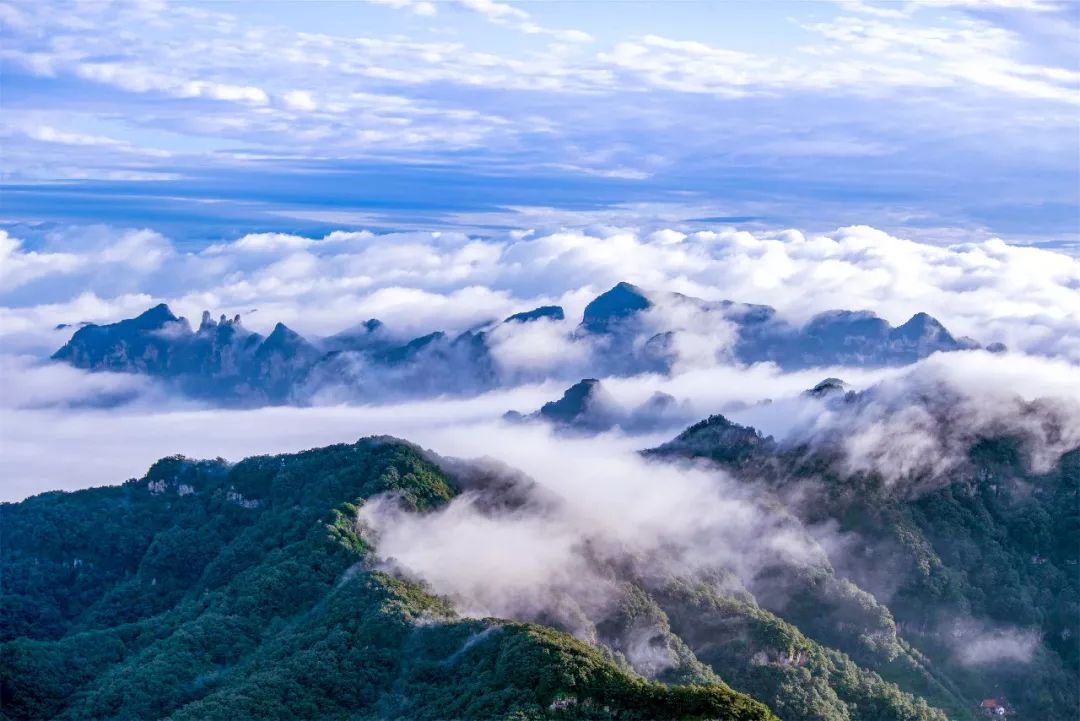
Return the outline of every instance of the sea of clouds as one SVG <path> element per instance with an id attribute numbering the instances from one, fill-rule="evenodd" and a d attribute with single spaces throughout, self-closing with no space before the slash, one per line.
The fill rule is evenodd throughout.
<path id="1" fill-rule="evenodd" d="M 1080 260 L 1044 249 L 1011 246 L 997 240 L 942 247 L 896 238 L 865 226 L 809 237 L 797 231 L 649 232 L 602 226 L 548 232 L 512 231 L 487 239 L 446 232 L 389 233 L 335 232 L 319 239 L 283 234 L 256 234 L 185 250 L 153 230 L 98 226 L 45 229 L 25 240 L 0 232 L 0 368 L 5 390 L 0 406 L 5 500 L 44 490 L 115 483 L 140 474 L 157 457 L 174 453 L 237 459 L 253 453 L 282 452 L 384 432 L 406 437 L 448 455 L 467 457 L 519 445 L 515 431 L 498 420 L 508 410 L 530 411 L 561 394 L 567 376 L 589 366 L 580 346 L 568 340 L 587 301 L 623 279 L 652 290 L 772 305 L 793 324 L 831 308 L 871 309 L 895 324 L 922 310 L 938 317 L 954 334 L 1007 343 L 1012 351 L 1002 357 L 975 351 L 933 357 L 911 369 L 820 368 L 787 373 L 770 364 L 739 366 L 724 359 L 731 329 L 677 303 L 655 309 L 657 326 L 680 328 L 674 373 L 605 379 L 605 387 L 623 406 L 634 407 L 659 390 L 674 395 L 690 418 L 722 412 L 780 438 L 843 438 L 852 465 L 911 475 L 933 462 L 946 469 L 958 453 L 928 412 L 905 405 L 906 394 L 952 389 L 965 422 L 992 429 L 1004 418 L 1020 418 L 1017 405 L 1051 397 L 1069 415 L 1080 394 Z M 279 319 L 313 339 L 377 317 L 402 338 L 439 329 L 459 330 L 545 304 L 564 305 L 566 321 L 533 323 L 490 335 L 495 362 L 516 370 L 518 385 L 477 396 L 360 404 L 343 398 L 321 397 L 319 407 L 222 410 L 177 397 L 143 376 L 83 372 L 45 360 L 83 322 L 110 322 L 137 314 L 160 300 L 191 319 L 203 310 L 242 315 L 247 326 L 266 333 Z M 800 393 L 827 376 L 839 376 L 858 390 L 878 385 L 873 401 L 841 412 L 808 401 Z M 1032 461 L 1044 465 L 1076 436 L 1068 422 L 1057 436 L 1033 432 Z M 646 438 L 607 434 L 628 451 L 671 437 L 675 427 Z"/>
<path id="2" fill-rule="evenodd" d="M 153 230 L 80 226 L 36 232 L 31 242 L 0 231 L 0 337 L 6 350 L 50 350 L 62 344 L 71 331 L 52 331 L 56 324 L 112 321 L 138 313 L 162 299 L 180 314 L 197 319 L 202 311 L 242 315 L 247 326 L 266 333 L 279 320 L 307 336 L 329 335 L 375 316 L 402 336 L 464 328 L 544 304 L 561 304 L 574 324 L 588 301 L 621 280 L 647 289 L 775 306 L 786 319 L 798 323 L 829 309 L 872 310 L 896 325 L 921 310 L 941 319 L 955 336 L 969 335 L 984 343 L 999 341 L 1016 350 L 1080 360 L 1080 259 L 1042 248 L 1013 246 L 997 239 L 942 247 L 894 237 L 866 226 L 845 227 L 828 234 L 807 236 L 796 230 L 749 232 L 736 230 L 688 232 L 600 226 L 541 232 L 522 229 L 483 239 L 456 232 L 333 232 L 319 239 L 285 234 L 253 234 L 188 251 Z"/>
<path id="3" fill-rule="evenodd" d="M 110 484 L 141 475 L 156 458 L 177 453 L 234 460 L 256 454 L 289 452 L 370 435 L 398 435 L 449 458 L 478 459 L 522 471 L 541 505 L 493 515 L 476 494 L 466 493 L 440 512 L 422 516 L 401 513 L 390 498 L 367 504 L 360 516 L 390 568 L 422 578 L 468 613 L 523 618 L 565 616 L 567 602 L 582 618 L 603 618 L 618 591 L 596 566 L 597 560 L 632 557 L 647 568 L 698 574 L 722 564 L 751 586 L 757 570 L 772 563 L 821 568 L 842 561 L 845 540 L 828 528 L 804 528 L 752 489 L 715 470 L 647 462 L 637 452 L 670 439 L 680 427 L 569 437 L 544 424 L 506 422 L 506 410 L 532 411 L 563 392 L 566 378 L 593 362 L 572 333 L 587 302 L 619 281 L 700 297 L 768 304 L 795 325 L 829 309 L 872 310 L 897 325 L 921 310 L 938 317 L 955 334 L 1009 345 L 1007 354 L 972 351 L 938 354 L 906 368 L 815 368 L 787 372 L 770 363 L 742 365 L 730 361 L 731 329 L 725 320 L 676 301 L 647 311 L 645 323 L 677 330 L 673 373 L 603 378 L 604 390 L 621 406 L 632 409 L 658 391 L 674 395 L 685 419 L 721 413 L 786 443 L 830 443 L 852 472 L 874 471 L 903 491 L 917 492 L 962 464 L 968 445 L 981 435 L 1016 434 L 1031 468 L 1044 471 L 1080 442 L 1080 260 L 1044 249 L 1011 246 L 997 240 L 943 247 L 904 240 L 864 226 L 808 237 L 798 232 L 649 232 L 596 226 L 555 232 L 514 231 L 489 239 L 454 233 L 333 233 L 321 238 L 265 233 L 185 250 L 151 229 L 53 228 L 27 241 L 0 233 L 0 442 L 0 500 L 17 500 L 41 491 Z M 246 326 L 266 333 L 279 319 L 314 340 L 376 317 L 402 339 L 436 330 L 461 330 L 544 304 L 564 305 L 567 320 L 498 327 L 489 335 L 493 357 L 515 382 L 488 393 L 362 403 L 331 395 L 308 407 L 218 408 L 183 398 L 143 375 L 86 372 L 46 360 L 82 322 L 110 322 L 131 316 L 162 300 L 190 319 L 204 310 L 242 315 Z M 972 627 L 967 636 L 1009 641 L 1009 659 L 1029 659 L 1034 645 L 1030 630 Z M 827 376 L 841 376 L 858 396 L 809 397 L 803 392 Z"/>

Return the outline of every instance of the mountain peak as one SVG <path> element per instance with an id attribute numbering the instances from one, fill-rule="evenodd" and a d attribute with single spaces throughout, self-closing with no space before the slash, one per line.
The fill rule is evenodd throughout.
<path id="1" fill-rule="evenodd" d="M 539 416 L 547 420 L 562 423 L 570 423 L 585 416 L 591 412 L 604 411 L 606 407 L 613 404 L 599 380 L 594 378 L 585 378 L 568 388 L 558 401 L 552 401 L 544 404 L 539 411 Z"/>
<path id="2" fill-rule="evenodd" d="M 924 312 L 917 312 L 905 323 L 898 327 L 898 329 L 909 328 L 915 329 L 936 328 L 943 328 L 944 326 L 934 317 Z"/>
<path id="3" fill-rule="evenodd" d="M 564 318 L 564 312 L 562 306 L 552 305 L 541 306 L 531 310 L 517 313 L 511 315 L 504 320 L 505 323 L 514 322 L 529 322 L 545 318 L 562 321 Z"/>
<path id="4" fill-rule="evenodd" d="M 230 329 L 242 327 L 240 314 L 235 314 L 232 318 L 228 318 L 225 314 L 221 314 L 217 320 L 213 318 L 208 310 L 204 310 L 201 317 L 198 333 L 202 334 L 206 334 L 219 329 L 223 331 Z"/>
<path id="5" fill-rule="evenodd" d="M 158 328 L 169 322 L 175 322 L 179 319 L 164 302 L 150 308 L 132 320 L 132 324 L 139 328 Z"/>
<path id="6" fill-rule="evenodd" d="M 856 329 L 861 332 L 871 332 L 878 333 L 889 328 L 888 323 L 874 312 L 865 310 L 833 310 L 822 312 L 814 316 L 806 327 L 807 331 L 813 333 L 825 333 L 834 332 L 839 329 L 846 333 Z"/>
<path id="7" fill-rule="evenodd" d="M 295 352 L 309 348 L 310 344 L 300 335 L 280 322 L 278 322 L 271 333 L 259 347 L 259 353 L 264 354 L 272 351 L 287 350 Z"/>
<path id="8" fill-rule="evenodd" d="M 894 335 L 901 337 L 915 339 L 931 336 L 953 339 L 944 326 L 935 318 L 924 312 L 917 312 L 906 322 L 893 331 Z"/>
<path id="9" fill-rule="evenodd" d="M 829 377 L 816 384 L 814 387 L 804 392 L 804 395 L 819 398 L 827 396 L 837 392 L 843 392 L 847 389 L 847 384 L 839 378 Z"/>
<path id="10" fill-rule="evenodd" d="M 589 330 L 595 332 L 605 332 L 613 322 L 617 322 L 651 307 L 652 303 L 640 288 L 626 282 L 620 282 L 612 288 L 598 296 L 585 307 L 582 324 Z"/>
<path id="11" fill-rule="evenodd" d="M 715 414 L 687 428 L 672 440 L 645 452 L 648 455 L 666 456 L 664 455 L 684 456 L 703 455 L 725 464 L 740 465 L 757 456 L 770 454 L 776 446 L 772 436 L 764 436 L 753 427 L 736 424 L 722 415 Z"/>
<path id="12" fill-rule="evenodd" d="M 282 322 L 275 323 L 275 325 L 271 333 L 267 338 L 267 342 L 272 340 L 279 342 L 300 338 L 299 334 L 289 328 Z"/>

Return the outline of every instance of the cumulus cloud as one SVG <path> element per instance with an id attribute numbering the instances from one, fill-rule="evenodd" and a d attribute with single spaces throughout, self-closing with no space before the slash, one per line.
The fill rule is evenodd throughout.
<path id="1" fill-rule="evenodd" d="M 243 315 L 245 326 L 267 333 L 278 320 L 312 337 L 338 332 L 375 316 L 402 339 L 439 329 L 463 330 L 542 305 L 561 304 L 567 318 L 489 326 L 492 357 L 503 382 L 523 385 L 521 398 L 487 393 L 473 406 L 433 405 L 426 411 L 441 419 L 441 408 L 483 408 L 489 422 L 510 409 L 528 411 L 558 397 L 568 384 L 587 375 L 604 348 L 582 340 L 575 330 L 586 302 L 623 279 L 657 292 L 677 291 L 698 297 L 770 303 L 789 321 L 800 324 L 816 312 L 838 307 L 872 309 L 897 324 L 919 310 L 938 316 L 956 335 L 971 334 L 983 342 L 1004 341 L 1015 350 L 1008 354 L 954 353 L 931 358 L 912 369 L 810 369 L 786 374 L 767 362 L 743 368 L 725 361 L 731 333 L 724 319 L 676 298 L 641 314 L 646 328 L 675 330 L 669 344 L 677 359 L 672 374 L 603 379 L 609 394 L 625 408 L 636 408 L 660 390 L 700 417 L 720 411 L 782 439 L 842 437 L 853 468 L 910 473 L 954 466 L 962 441 L 940 432 L 941 415 L 909 401 L 912 392 L 931 396 L 948 387 L 951 416 L 975 434 L 1001 428 L 1005 418 L 1024 425 L 1030 462 L 1042 467 L 1075 438 L 1077 425 L 1041 425 L 1032 408 L 1068 419 L 1078 399 L 1075 368 L 1080 358 L 1080 260 L 1047 250 L 1015 247 L 994 239 L 945 247 L 922 244 L 859 226 L 828 233 L 716 231 L 639 231 L 628 228 L 517 231 L 483 239 L 456 232 L 337 232 L 321 237 L 257 233 L 197 250 L 181 249 L 159 232 L 101 227 L 53 228 L 32 240 L 3 235 L 5 283 L 0 290 L 0 339 L 6 351 L 35 357 L 5 361 L 5 386 L 57 389 L 37 399 L 12 392 L 19 408 L 8 410 L 4 439 L 21 434 L 26 447 L 38 448 L 52 435 L 43 406 L 85 405 L 83 388 L 98 388 L 104 395 L 147 394 L 148 389 L 123 385 L 132 379 L 41 370 L 34 364 L 64 343 L 80 322 L 109 322 L 133 316 L 162 299 L 190 319 L 204 310 Z M 877 385 L 864 403 L 843 410 L 809 402 L 798 395 L 826 376 L 840 376 L 859 389 Z M 407 438 L 424 425 L 400 423 L 422 405 L 371 406 L 354 412 L 381 423 L 361 424 L 372 433 L 398 432 Z M 164 428 L 185 418 L 164 413 L 153 418 L 163 439 L 140 446 L 142 460 L 94 479 L 103 483 L 137 472 L 156 455 L 177 452 Z M 330 394 L 314 400 L 329 408 L 308 410 L 317 419 L 354 416 L 334 405 L 356 396 Z M 87 423 L 81 412 L 63 420 L 92 439 L 113 422 Z M 250 442 L 211 451 L 212 443 L 192 445 L 193 452 L 235 457 L 256 447 Z M 11 458 L 21 478 L 56 479 L 25 458 Z M 268 452 L 297 446 L 273 432 L 257 448 Z M 308 437 L 312 444 L 357 435 L 353 428 Z M 138 426 L 132 408 L 114 421 Z M 208 412 L 202 428 L 215 426 L 219 417 Z"/>
<path id="2" fill-rule="evenodd" d="M 551 381 L 467 398 L 351 406 L 225 410 L 182 406 L 137 376 L 87 373 L 26 358 L 3 358 L 0 372 L 19 386 L 0 408 L 5 450 L 0 460 L 4 498 L 16 499 L 40 490 L 112 483 L 142 473 L 155 458 L 176 453 L 232 459 L 354 440 L 357 436 L 389 434 L 412 440 L 444 456 L 481 460 L 463 494 L 443 509 L 429 514 L 404 513 L 392 497 L 376 498 L 361 508 L 359 524 L 375 540 L 386 569 L 424 579 L 434 591 L 454 598 L 464 613 L 541 620 L 592 638 L 625 593 L 611 568 L 660 584 L 670 577 L 707 574 L 726 568 L 767 607 L 781 609 L 787 592 L 762 570 L 829 572 L 847 546 L 831 527 L 804 528 L 769 492 L 706 466 L 677 466 L 644 460 L 637 451 L 667 439 L 663 434 L 632 435 L 618 430 L 587 439 L 561 436 L 542 425 L 516 425 L 498 420 L 508 408 L 535 408 L 562 390 Z M 1080 444 L 1080 391 L 1071 365 L 1063 360 L 972 352 L 933 356 L 912 368 L 852 372 L 847 379 L 863 392 L 867 402 L 830 405 L 800 393 L 819 379 L 822 368 L 786 374 L 765 363 L 750 367 L 692 365 L 672 375 L 605 379 L 616 399 L 628 405 L 659 389 L 674 393 L 700 415 L 730 408 L 734 419 L 755 423 L 784 442 L 835 443 L 855 470 L 911 469 L 926 463 L 930 473 L 949 473 L 965 444 L 982 433 L 1019 432 L 1025 438 L 1029 462 L 1038 467 L 1054 461 L 1062 449 Z M 969 665 L 1028 660 L 1038 645 L 1038 636 L 1024 630 L 969 626 L 957 638 L 957 658 Z M 674 659 L 635 646 L 633 629 L 623 641 L 629 659 L 643 674 L 661 673 Z M 1050 396 L 1058 399 L 1038 412 L 1071 406 L 1074 414 L 1056 425 L 1030 413 L 1029 405 Z M 946 403 L 952 426 L 926 426 L 921 419 L 938 423 L 926 394 Z M 105 412 L 83 401 L 112 393 L 119 405 Z M 551 342 L 542 320 L 520 326 L 538 334 L 536 346 Z M 491 495 L 488 476 L 509 483 L 514 492 Z M 70 458 L 80 458 L 78 473 L 73 473 Z M 914 424 L 909 408 L 921 409 Z"/>
<path id="3" fill-rule="evenodd" d="M 500 324 L 487 335 L 492 356 L 502 376 L 512 381 L 515 377 L 534 379 L 583 371 L 588 368 L 592 350 L 587 344 L 574 341 L 573 332 L 576 321 L 540 319 L 527 323 Z"/>
<path id="4" fill-rule="evenodd" d="M 4 393 L 0 403 L 0 414 L 8 415 L 7 420 L 17 417 L 18 410 L 53 409 L 106 408 L 132 404 L 158 408 L 181 407 L 189 403 L 175 397 L 146 376 L 118 373 L 89 373 L 61 364 L 43 362 L 30 356 L 0 354 L 0 378 L 4 379 Z"/>
<path id="5" fill-rule="evenodd" d="M 208 409 L 179 399 L 142 377 L 125 374 L 89 373 L 27 356 L 0 356 L 4 386 L 10 389 L 0 410 L 6 454 L 5 477 L 24 493 L 51 487 L 75 488 L 93 483 L 108 483 L 139 473 L 158 457 L 175 453 L 237 459 L 253 453 L 278 452 L 343 441 L 364 434 L 393 434 L 416 441 L 449 456 L 484 456 L 497 446 L 501 458 L 510 462 L 514 439 L 494 443 L 507 410 L 531 410 L 559 397 L 566 386 L 559 380 L 535 382 L 469 397 L 377 402 L 359 397 L 364 405 L 343 404 L 350 396 L 326 397 L 313 407 L 246 410 Z M 702 418 L 717 412 L 754 427 L 784 443 L 836 443 L 853 470 L 877 471 L 899 483 L 904 474 L 948 471 L 962 462 L 963 448 L 981 433 L 1014 433 L 1025 442 L 1026 461 L 1038 469 L 1054 462 L 1062 450 L 1080 443 L 1080 392 L 1072 366 L 1064 362 L 1016 355 L 999 356 L 982 353 L 954 353 L 932 357 L 909 369 L 810 369 L 785 373 L 772 365 L 695 367 L 682 373 L 601 379 L 613 401 L 628 409 L 642 405 L 656 392 L 669 393 L 681 406 L 680 418 Z M 841 375 L 869 399 L 863 404 L 834 405 L 802 395 L 825 375 Z M 652 427 L 604 434 L 599 446 L 630 451 L 663 443 L 679 428 Z M 943 425 L 926 401 L 928 391 L 949 402 L 953 426 Z M 78 456 L 85 475 L 71 478 L 64 457 Z M 45 451 L 57 437 L 65 438 L 65 455 Z M 918 455 L 892 458 L 890 448 L 919 451 Z M 106 413 L 93 410 L 104 401 L 120 406 Z M 548 432 L 541 426 L 519 429 L 523 434 Z"/>
<path id="6" fill-rule="evenodd" d="M 0 289 L 7 291 L 28 283 L 39 277 L 61 274 L 73 271 L 82 264 L 83 258 L 71 253 L 45 253 L 23 250 L 21 241 L 12 237 L 5 231 L 0 230 Z"/>
<path id="7" fill-rule="evenodd" d="M 718 472 L 648 462 L 626 448 L 626 441 L 614 436 L 580 440 L 556 437 L 540 427 L 492 429 L 501 460 L 525 472 L 536 484 L 530 505 L 492 511 L 480 494 L 468 491 L 444 510 L 422 515 L 400 512 L 389 497 L 362 507 L 358 522 L 376 539 L 378 551 L 391 565 L 427 580 L 437 592 L 451 596 L 468 613 L 530 619 L 552 618 L 571 628 L 583 617 L 596 624 L 605 615 L 618 591 L 610 564 L 628 565 L 643 578 L 677 577 L 722 568 L 732 569 L 750 587 L 760 569 L 770 565 L 828 566 L 823 551 L 790 515 L 770 510 L 753 491 Z"/>
<path id="8" fill-rule="evenodd" d="M 177 401 L 174 397 L 145 395 L 123 406 L 103 409 L 78 402 L 105 386 L 126 390 L 146 388 L 139 379 L 124 375 L 91 374 L 56 366 L 40 366 L 30 359 L 4 359 L 5 387 L 26 386 L 0 407 L 0 430 L 5 452 L 0 454 L 1 500 L 15 500 L 46 490 L 68 490 L 115 483 L 142 474 L 156 458 L 179 453 L 198 458 L 224 457 L 235 461 L 251 455 L 297 451 L 338 442 L 351 442 L 364 435 L 392 434 L 450 453 L 471 436 L 482 437 L 507 408 L 534 406 L 550 398 L 556 387 L 530 386 L 465 399 L 420 401 L 379 405 L 300 408 L 284 407 L 242 410 L 207 409 Z M 479 451 L 475 444 L 459 446 L 463 450 Z M 78 470 L 73 472 L 72 459 L 79 459 Z"/>
<path id="9" fill-rule="evenodd" d="M 1027 465 L 1036 472 L 1047 472 L 1064 453 L 1080 446 L 1080 379 L 1075 366 L 1064 362 L 1015 356 L 1000 358 L 979 351 L 949 355 L 939 354 L 879 382 L 855 398 L 833 396 L 822 402 L 807 399 L 802 410 L 788 415 L 788 419 L 797 418 L 787 432 L 789 442 L 841 448 L 849 471 L 873 471 L 892 483 L 905 483 L 916 491 L 943 483 L 948 473 L 962 466 L 972 445 L 985 438 L 1012 437 L 1020 441 Z"/>
<path id="10" fill-rule="evenodd" d="M 969 335 L 984 343 L 1000 341 L 1015 349 L 1080 361 L 1080 260 L 1048 249 L 1012 246 L 996 238 L 942 247 L 900 238 L 866 226 L 852 226 L 826 234 L 806 235 L 798 231 L 640 231 L 630 228 L 517 232 L 482 239 L 455 232 L 333 232 L 319 239 L 287 234 L 253 234 L 198 250 L 180 251 L 169 239 L 153 231 L 98 227 L 56 229 L 33 247 L 10 235 L 3 236 L 4 272 L 0 298 L 10 316 L 35 314 L 46 306 L 58 308 L 87 292 L 104 299 L 121 295 L 144 295 L 169 302 L 177 311 L 194 318 L 204 309 L 231 315 L 258 308 L 249 325 L 267 331 L 280 319 L 304 334 L 327 335 L 375 316 L 405 334 L 462 329 L 547 303 L 564 305 L 568 319 L 577 320 L 589 299 L 624 279 L 652 291 L 676 291 L 710 300 L 725 299 L 773 305 L 786 320 L 799 324 L 828 309 L 873 310 L 897 326 L 921 310 L 939 318 L 956 336 Z M 702 317 L 665 318 L 683 330 L 699 329 L 706 337 L 678 339 L 686 358 L 723 349 L 724 328 L 702 326 Z M 92 318 L 52 315 L 53 324 Z"/>

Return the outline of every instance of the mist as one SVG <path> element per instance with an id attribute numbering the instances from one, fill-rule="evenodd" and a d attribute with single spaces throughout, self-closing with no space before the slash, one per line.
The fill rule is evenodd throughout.
<path id="1" fill-rule="evenodd" d="M 215 408 L 195 403 L 144 377 L 127 374 L 91 373 L 25 356 L 0 356 L 9 392 L 0 401 L 0 435 L 4 448 L 0 463 L 5 481 L 0 492 L 9 501 L 46 490 L 67 490 L 119 482 L 142 474 L 156 458 L 179 453 L 195 457 L 222 457 L 236 461 L 250 454 L 287 452 L 335 442 L 350 442 L 363 435 L 396 435 L 429 447 L 441 454 L 461 457 L 512 454 L 519 443 L 548 428 L 511 428 L 500 420 L 508 410 L 530 412 L 559 397 L 566 386 L 558 381 L 543 381 L 466 397 L 446 397 L 360 405 L 328 396 L 322 405 L 238 410 Z M 785 372 L 770 363 L 692 368 L 669 376 L 654 374 L 600 379 L 613 398 L 625 408 L 635 408 L 657 392 L 668 393 L 683 405 L 690 421 L 719 412 L 787 443 L 824 443 L 839 437 L 852 469 L 876 470 L 895 480 L 926 468 L 944 470 L 956 464 L 964 440 L 942 427 L 921 401 L 927 388 L 947 388 L 974 429 L 989 430 L 1029 420 L 1019 433 L 1028 439 L 1029 459 L 1042 468 L 1077 439 L 1080 380 L 1068 362 L 1021 355 L 966 352 L 936 355 L 906 369 L 824 368 Z M 681 424 L 643 429 L 614 429 L 596 439 L 597 448 L 635 450 L 657 445 L 681 430 Z M 854 405 L 807 397 L 803 392 L 828 376 L 840 376 L 855 390 L 874 389 Z M 1057 426 L 1043 424 L 1032 414 L 1013 415 L 1021 405 L 1039 401 L 1059 420 Z M 884 451 L 892 446 L 910 451 L 898 464 Z M 78 473 L 63 459 L 80 457 Z M 62 443 L 63 454 L 48 451 Z"/>

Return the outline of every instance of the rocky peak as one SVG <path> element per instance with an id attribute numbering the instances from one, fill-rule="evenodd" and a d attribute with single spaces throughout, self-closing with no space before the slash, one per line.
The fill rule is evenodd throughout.
<path id="1" fill-rule="evenodd" d="M 609 408 L 615 406 L 615 402 L 609 395 L 598 379 L 588 378 L 580 381 L 567 389 L 558 401 L 552 401 L 544 404 L 539 411 L 539 416 L 544 419 L 558 423 L 572 423 L 590 414 L 603 413 Z"/>
<path id="2" fill-rule="evenodd" d="M 829 377 L 820 382 L 810 389 L 804 392 L 805 395 L 817 398 L 821 398 L 832 395 L 836 393 L 843 393 L 848 387 L 846 383 L 840 379 L 833 377 Z"/>
<path id="3" fill-rule="evenodd" d="M 133 329 L 144 330 L 158 329 L 170 322 L 175 322 L 180 319 L 173 314 L 168 305 L 161 303 L 149 309 L 130 321 Z"/>
<path id="4" fill-rule="evenodd" d="M 562 306 L 550 305 L 548 306 L 542 306 L 529 311 L 520 312 L 507 317 L 504 321 L 505 323 L 514 322 L 529 322 L 541 319 L 564 320 L 564 312 Z"/>
<path id="5" fill-rule="evenodd" d="M 935 318 L 924 312 L 919 312 L 914 315 L 906 322 L 892 331 L 892 335 L 896 338 L 915 342 L 921 340 L 954 343 L 955 340 L 942 324 Z"/>
<path id="6" fill-rule="evenodd" d="M 307 345 L 307 341 L 303 337 L 280 322 L 278 322 L 271 333 L 263 343 L 261 349 L 284 349 Z"/>
<path id="7" fill-rule="evenodd" d="M 625 282 L 620 282 L 616 286 L 597 297 L 585 307 L 582 324 L 587 330 L 594 332 L 604 332 L 609 330 L 611 324 L 627 318 L 641 311 L 649 308 L 653 305 L 642 290 L 636 286 Z"/>
<path id="8" fill-rule="evenodd" d="M 237 313 L 230 320 L 225 314 L 221 314 L 218 320 L 215 321 L 208 310 L 204 310 L 202 314 L 198 332 L 203 333 L 209 332 L 217 328 L 239 327 L 241 324 L 241 316 Z"/>

